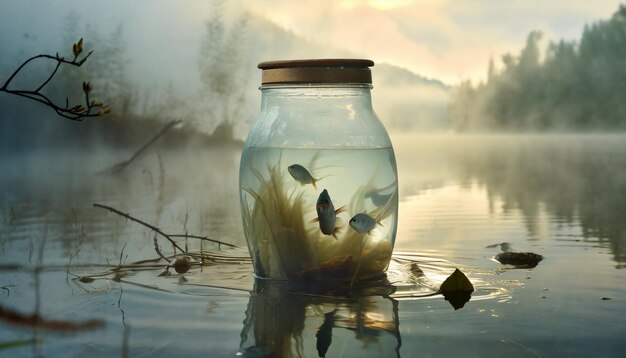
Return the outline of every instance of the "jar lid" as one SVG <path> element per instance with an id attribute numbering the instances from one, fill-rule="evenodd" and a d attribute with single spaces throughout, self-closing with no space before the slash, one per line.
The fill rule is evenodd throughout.
<path id="1" fill-rule="evenodd" d="M 369 67 L 374 66 L 374 62 L 366 59 L 308 59 L 304 60 L 295 60 L 273 61 L 262 62 L 258 64 L 258 68 L 262 70 L 262 84 L 289 84 L 320 83 L 324 84 L 343 83 L 372 84 L 371 72 Z"/>

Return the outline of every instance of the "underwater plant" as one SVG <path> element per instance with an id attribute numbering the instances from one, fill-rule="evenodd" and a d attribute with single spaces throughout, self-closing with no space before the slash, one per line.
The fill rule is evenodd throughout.
<path id="1" fill-rule="evenodd" d="M 383 240 L 370 238 L 370 232 L 359 232 L 344 223 L 341 228 L 334 237 L 323 234 L 318 226 L 310 219 L 316 217 L 315 202 L 305 196 L 301 187 L 291 190 L 284 180 L 284 171 L 279 160 L 276 164 L 267 164 L 267 177 L 256 168 L 249 168 L 258 182 L 256 189 L 244 186 L 242 195 L 244 227 L 248 236 L 252 233 L 259 240 L 250 240 L 248 244 L 257 273 L 262 277 L 281 278 L 314 282 L 322 280 L 335 282 L 340 281 L 353 281 L 383 273 L 387 266 L 391 257 L 393 243 Z M 367 194 L 377 190 L 374 186 L 373 177 L 368 182 L 357 188 L 348 206 L 348 212 L 353 215 L 364 211 Z M 397 195 L 394 191 L 383 205 L 367 213 L 379 223 L 394 213 Z"/>

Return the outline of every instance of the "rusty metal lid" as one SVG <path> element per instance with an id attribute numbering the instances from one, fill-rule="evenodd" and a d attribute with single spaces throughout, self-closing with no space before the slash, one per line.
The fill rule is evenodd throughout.
<path id="1" fill-rule="evenodd" d="M 370 67 L 374 66 L 374 62 L 366 59 L 307 59 L 304 60 L 267 61 L 259 63 L 258 68 L 262 70 L 262 84 L 303 84 L 307 83 L 330 84 L 348 83 L 357 84 L 371 84 L 372 82 Z"/>

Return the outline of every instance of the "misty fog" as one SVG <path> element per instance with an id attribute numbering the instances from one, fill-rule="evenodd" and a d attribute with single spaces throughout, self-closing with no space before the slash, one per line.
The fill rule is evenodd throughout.
<path id="1" fill-rule="evenodd" d="M 112 106 L 112 114 L 100 123 L 85 123 L 84 127 L 98 127 L 97 131 L 61 123 L 45 107 L 3 94 L 0 99 L 3 120 L 1 125 L 4 146 L 25 148 L 23 133 L 29 132 L 29 142 L 55 141 L 78 130 L 83 142 L 99 142 L 106 131 L 130 124 L 155 128 L 159 122 L 182 118 L 184 127 L 209 135 L 222 124 L 220 133 L 238 140 L 243 140 L 258 111 L 260 100 L 260 72 L 255 65 L 263 60 L 298 58 L 355 57 L 359 55 L 298 36 L 245 7 L 245 3 L 218 1 L 194 2 L 187 6 L 165 1 L 147 4 L 142 2 L 124 3 L 90 4 L 87 10 L 82 3 L 63 1 L 54 5 L 44 2 L 19 2 L 7 7 L 0 15 L 2 26 L 7 30 L 0 33 L 3 54 L 0 59 L 0 72 L 4 80 L 27 58 L 42 53 L 71 55 L 71 44 L 83 37 L 86 51 L 93 50 L 93 54 L 82 68 L 62 68 L 46 89 L 51 97 L 64 102 L 65 96 L 81 99 L 80 82 L 92 82 L 94 96 Z M 379 63 L 373 70 L 375 109 L 388 128 L 440 130 L 445 127 L 449 86 L 388 64 Z M 51 63 L 39 61 L 28 66 L 14 82 L 13 86 L 26 86 L 41 82 L 51 70 Z M 45 128 L 47 133 L 43 134 L 33 128 Z M 127 144 L 121 137 L 117 144 Z"/>
<path id="2" fill-rule="evenodd" d="M 360 0 L 246 1 L 155 1 L 0 0 L 0 355 L 33 356 L 324 356 L 434 356 L 620 356 L 625 346 L 626 200 L 626 8 L 609 0 L 590 3 L 563 0 L 542 2 Z M 374 281 L 351 282 L 347 296 L 333 291 L 294 293 L 288 283 L 256 280 L 244 233 L 259 227 L 243 227 L 239 193 L 249 190 L 238 181 L 243 142 L 259 110 L 261 60 L 324 58 L 372 58 L 373 107 L 390 134 L 394 149 L 385 148 L 385 162 L 398 169 L 398 179 L 383 190 L 397 187 L 398 223 L 390 267 Z M 25 60 L 42 53 L 71 59 L 83 37 L 82 57 L 94 50 L 82 66 L 62 65 L 41 92 L 67 109 L 91 100 L 110 105 L 111 112 L 79 122 L 60 117 L 49 106 L 8 93 L 2 85 Z M 321 172 L 309 174 L 312 185 L 299 185 L 281 160 L 270 171 L 291 190 L 284 201 L 301 200 L 304 190 L 321 190 L 333 178 L 351 189 L 352 162 L 377 174 L 381 169 L 369 153 L 345 165 L 340 160 L 346 151 L 336 150 Z M 334 193 L 336 228 L 352 235 L 322 236 L 313 246 L 326 239 L 365 249 L 371 231 L 349 231 L 353 203 Z M 30 62 L 9 84 L 11 89 L 36 89 L 55 71 L 55 57 Z M 458 269 L 473 288 L 459 307 L 441 293 L 442 284 Z M 521 267 L 496 260 L 508 249 L 545 258 L 539 265 Z M 285 253 L 302 238 L 281 223 L 268 228 L 286 233 Z M 311 223 L 318 206 L 304 204 L 291 217 Z M 370 200 L 376 190 L 355 196 L 358 201 Z M 352 254 L 334 258 L 351 264 L 357 256 Z M 482 60 L 485 75 L 471 77 Z M 251 180 L 265 181 L 258 171 Z"/>

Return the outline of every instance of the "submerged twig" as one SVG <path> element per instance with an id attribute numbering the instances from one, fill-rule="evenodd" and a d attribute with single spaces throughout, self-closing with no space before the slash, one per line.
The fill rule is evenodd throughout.
<path id="1" fill-rule="evenodd" d="M 129 164 L 135 160 L 149 147 L 153 144 L 161 137 L 164 135 L 172 128 L 183 121 L 179 119 L 171 121 L 164 125 L 162 129 L 154 136 L 140 148 L 128 159 L 124 161 L 118 163 L 110 167 L 97 172 L 97 174 L 116 174 L 122 172 Z"/>

